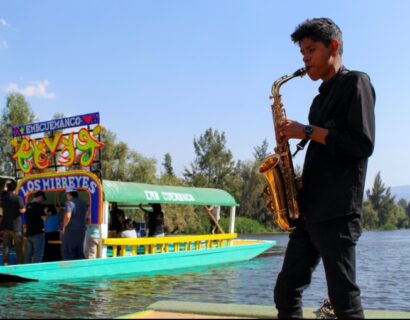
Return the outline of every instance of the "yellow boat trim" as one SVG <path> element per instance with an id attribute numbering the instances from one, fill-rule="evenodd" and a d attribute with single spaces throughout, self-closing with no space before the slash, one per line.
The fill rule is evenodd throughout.
<path id="1" fill-rule="evenodd" d="M 232 243 L 234 246 L 239 245 L 254 244 L 258 243 L 262 243 L 264 241 L 260 240 L 244 239 L 236 239 L 232 241 Z"/>
<path id="2" fill-rule="evenodd" d="M 106 238 L 102 240 L 103 245 L 109 246 L 113 246 L 113 258 L 119 255 L 123 256 L 127 255 L 126 251 L 126 247 L 131 247 L 131 255 L 136 255 L 138 246 L 144 246 L 144 254 L 153 254 L 159 251 L 160 253 L 169 252 L 169 246 L 171 243 L 174 247 L 174 252 L 180 251 L 181 245 L 183 245 L 183 249 L 187 251 L 192 250 L 200 250 L 204 241 L 207 249 L 215 248 L 219 248 L 225 245 L 229 245 L 231 240 L 237 237 L 237 233 L 231 233 L 229 234 L 196 235 L 183 236 L 163 237 L 157 238 L 153 237 L 145 238 Z"/>

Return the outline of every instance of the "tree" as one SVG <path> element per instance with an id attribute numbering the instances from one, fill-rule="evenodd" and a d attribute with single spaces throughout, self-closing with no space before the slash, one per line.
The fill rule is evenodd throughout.
<path id="1" fill-rule="evenodd" d="M 232 152 L 226 148 L 226 139 L 224 134 L 210 128 L 198 139 L 194 139 L 194 146 L 196 158 L 192 164 L 191 162 L 191 170 L 185 168 L 184 177 L 188 184 L 199 187 L 212 187 L 225 189 L 228 176 L 232 174 L 234 166 L 234 162 L 232 160 Z"/>
<path id="2" fill-rule="evenodd" d="M 105 179 L 114 180 L 114 164 L 115 158 L 114 151 L 116 143 L 116 134 L 108 129 L 104 129 L 101 135 L 101 139 L 104 144 L 102 151 L 102 177 Z"/>
<path id="3" fill-rule="evenodd" d="M 102 160 L 103 178 L 111 180 L 140 182 L 151 183 L 155 182 L 156 178 L 156 160 L 151 158 L 147 158 L 135 151 L 131 150 L 125 142 L 116 142 L 116 134 L 106 129 L 102 133 L 102 141 L 104 144 L 102 155 Z"/>
<path id="4" fill-rule="evenodd" d="M 370 230 L 378 228 L 379 224 L 379 219 L 378 214 L 373 207 L 371 202 L 367 200 L 368 201 L 364 201 L 362 215 L 362 220 L 363 228 L 369 230 Z"/>
<path id="5" fill-rule="evenodd" d="M 410 220 L 410 200 L 406 208 L 406 214 Z"/>
<path id="6" fill-rule="evenodd" d="M 11 158 L 13 151 L 10 141 L 13 126 L 23 125 L 34 121 L 36 117 L 28 103 L 22 94 L 14 93 L 7 96 L 6 105 L 3 111 L 0 123 L 0 173 L 6 175 L 14 175 L 14 167 Z"/>
<path id="7" fill-rule="evenodd" d="M 155 183 L 157 178 L 156 179 L 156 175 L 157 167 L 156 166 L 157 160 L 153 158 L 148 158 L 135 151 L 131 151 L 127 157 L 126 170 L 127 173 L 125 179 L 127 181 L 139 182 L 144 183 Z"/>
<path id="8" fill-rule="evenodd" d="M 163 205 L 163 207 L 165 214 L 164 218 L 165 222 L 165 232 L 168 234 L 191 233 L 197 233 L 201 231 L 201 227 L 200 223 L 202 219 L 198 216 L 202 213 L 198 212 L 195 212 L 194 207 L 189 205 L 184 205 L 181 211 L 181 205 L 169 205 Z M 201 214 L 205 217 L 205 212 Z"/>
<path id="9" fill-rule="evenodd" d="M 254 152 L 253 154 L 255 158 L 257 161 L 261 161 L 267 157 L 268 155 L 268 143 L 266 139 L 264 139 L 261 145 L 262 146 L 258 146 L 254 147 Z"/>
<path id="10" fill-rule="evenodd" d="M 406 211 L 408 204 L 406 199 L 402 198 L 397 202 L 398 207 L 399 206 L 400 206 Z M 410 202 L 409 203 L 410 205 Z"/>
<path id="11" fill-rule="evenodd" d="M 265 202 L 263 194 L 263 190 L 266 184 L 264 178 L 259 172 L 259 161 L 250 162 L 243 162 L 239 161 L 236 170 L 238 176 L 241 180 L 241 184 L 239 185 L 237 198 L 240 205 L 238 209 L 238 215 L 245 216 L 254 219 L 270 228 L 273 228 L 273 213 L 266 208 Z"/>
<path id="12" fill-rule="evenodd" d="M 409 226 L 409 220 L 405 212 L 404 208 L 398 205 L 394 205 L 389 213 L 386 223 L 386 225 L 392 225 L 396 227 L 397 228 L 408 228 Z"/>
<path id="13" fill-rule="evenodd" d="M 386 190 L 386 189 L 381 179 L 380 172 L 378 172 L 374 180 L 374 181 L 371 193 L 369 189 L 367 191 L 367 196 L 374 209 L 374 210 L 378 211 L 380 209 L 383 196 L 383 195 Z"/>
<path id="14" fill-rule="evenodd" d="M 386 188 L 381 178 L 380 172 L 378 172 L 375 178 L 371 193 L 368 189 L 367 194 L 368 199 L 372 205 L 373 209 L 377 212 L 379 220 L 379 225 L 380 227 L 388 223 L 390 213 L 392 213 L 394 209 L 395 205 L 395 197 L 391 195 L 390 187 Z"/>
<path id="15" fill-rule="evenodd" d="M 175 176 L 174 171 L 172 164 L 172 158 L 170 154 L 168 153 L 167 152 L 164 156 L 164 161 L 162 164 L 164 168 L 165 172 L 163 173 L 168 176 Z"/>

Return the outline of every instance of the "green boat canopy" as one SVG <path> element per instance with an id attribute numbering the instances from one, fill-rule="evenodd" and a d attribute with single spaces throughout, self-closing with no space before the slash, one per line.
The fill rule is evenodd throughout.
<path id="1" fill-rule="evenodd" d="M 105 201 L 112 202 L 116 202 L 120 204 L 134 205 L 142 203 L 180 204 L 191 205 L 209 205 L 232 206 L 238 206 L 234 198 L 226 191 L 219 189 L 172 186 L 156 185 L 140 183 L 103 180 L 103 188 Z"/>
<path id="2" fill-rule="evenodd" d="M 0 181 L 11 180 L 15 181 L 15 178 L 10 176 L 6 176 L 0 175 Z"/>

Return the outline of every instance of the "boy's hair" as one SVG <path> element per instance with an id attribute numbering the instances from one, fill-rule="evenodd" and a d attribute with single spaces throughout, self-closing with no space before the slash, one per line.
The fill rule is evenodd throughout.
<path id="1" fill-rule="evenodd" d="M 325 46 L 329 46 L 330 42 L 334 39 L 339 42 L 339 54 L 342 55 L 343 51 L 343 45 L 342 32 L 338 26 L 329 18 L 314 18 L 312 19 L 308 19 L 296 27 L 295 31 L 291 34 L 291 38 L 294 43 L 298 42 L 299 43 L 305 38 L 309 38 L 315 41 L 321 41 Z"/>

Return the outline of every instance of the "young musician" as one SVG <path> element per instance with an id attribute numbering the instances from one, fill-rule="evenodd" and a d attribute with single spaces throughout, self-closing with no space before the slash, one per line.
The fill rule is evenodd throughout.
<path id="1" fill-rule="evenodd" d="M 360 220 L 367 164 L 369 158 L 373 151 L 375 139 L 375 118 L 374 113 L 375 93 L 368 75 L 362 72 L 348 70 L 342 63 L 343 44 L 341 29 L 329 18 L 315 18 L 301 23 L 291 35 L 292 40 L 299 45 L 308 76 L 314 81 L 322 80 L 318 94 L 314 99 L 309 111 L 309 124 L 304 124 L 288 119 L 277 129 L 283 139 L 304 138 L 311 139 L 305 157 L 302 177 L 303 187 L 299 192 L 299 201 L 301 216 L 296 222 L 296 227 L 291 232 L 281 272 L 279 273 L 274 291 L 274 298 L 279 318 L 302 318 L 302 293 L 311 283 L 312 273 L 322 258 L 326 276 L 329 296 L 337 318 L 364 318 L 361 302 L 360 290 L 356 282 L 355 246 L 361 234 Z"/>

